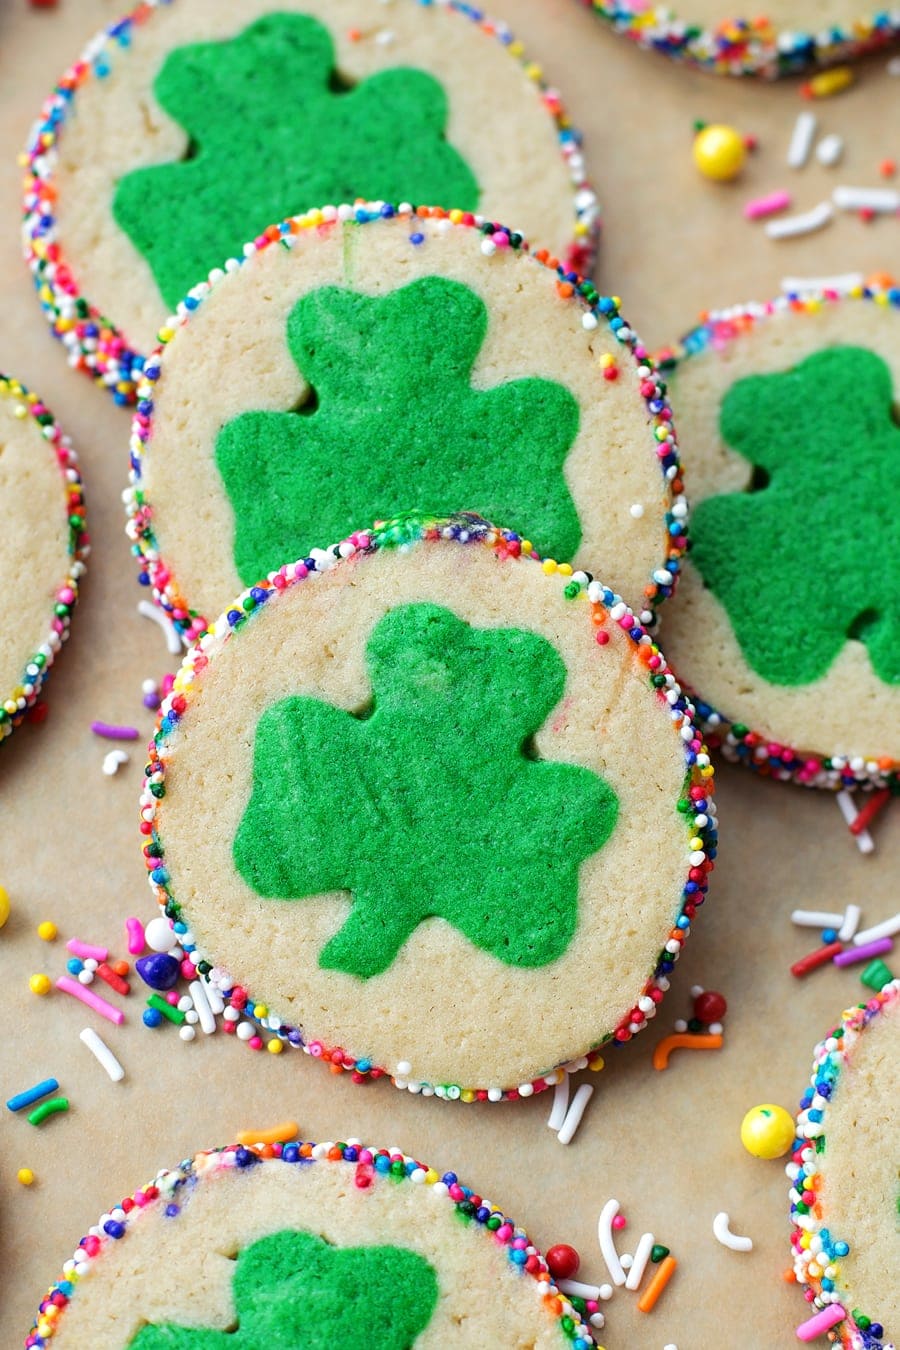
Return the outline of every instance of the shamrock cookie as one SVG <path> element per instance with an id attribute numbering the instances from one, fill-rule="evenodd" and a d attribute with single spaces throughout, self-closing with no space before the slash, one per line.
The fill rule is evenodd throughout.
<path id="1" fill-rule="evenodd" d="M 388 10 L 381 0 L 150 0 L 94 38 L 46 101 L 27 147 L 24 237 L 26 256 L 42 306 L 71 362 L 110 389 L 118 403 L 132 403 L 143 362 L 186 294 L 271 223 L 316 205 L 361 199 L 433 203 L 507 220 L 561 257 L 567 270 L 590 271 L 598 222 L 596 198 L 585 178 L 580 144 L 555 91 L 549 89 L 504 24 L 492 22 L 460 0 L 400 0 Z"/>
<path id="2" fill-rule="evenodd" d="M 687 705 L 656 646 L 620 599 L 585 573 L 536 559 L 520 536 L 467 514 L 446 520 L 407 516 L 281 568 L 245 592 L 192 648 L 161 711 L 141 802 L 151 887 L 195 968 L 237 1007 L 288 1042 L 360 1076 L 388 1074 L 409 1091 L 467 1100 L 527 1096 L 557 1082 L 558 1068 L 614 1039 L 628 1042 L 652 1017 L 706 887 L 716 842 L 710 766 Z"/>
<path id="3" fill-rule="evenodd" d="M 812 1301 L 809 1312 L 828 1322 L 829 1336 L 848 1350 L 888 1350 L 900 1341 L 900 1131 L 896 1104 L 900 1059 L 900 981 L 895 980 L 865 1004 L 844 1011 L 839 1025 L 816 1047 L 811 1083 L 802 1100 L 794 1152 L 790 1165 L 793 1262 L 796 1278 Z"/>
<path id="4" fill-rule="evenodd" d="M 69 634 L 70 622 L 88 550 L 81 479 L 74 450 L 43 403 L 14 378 L 0 374 L 0 507 L 4 523 L 0 545 L 0 585 L 7 600 L 7 621 L 0 629 L 0 743 L 21 723 L 28 709 L 35 704 L 58 651 Z"/>
<path id="5" fill-rule="evenodd" d="M 867 292 L 840 299 L 836 293 L 715 314 L 686 337 L 668 382 L 692 451 L 693 515 L 691 551 L 676 605 L 672 606 L 661 639 L 681 679 L 698 694 L 697 707 L 711 736 L 722 739 L 723 752 L 777 778 L 831 788 L 858 782 L 895 783 L 900 765 L 900 583 L 895 562 L 900 539 L 900 435 L 894 411 L 900 389 L 900 291 Z"/>
<path id="6" fill-rule="evenodd" d="M 651 622 L 656 604 L 671 591 L 684 543 L 685 508 L 670 410 L 645 352 L 612 301 L 528 252 L 519 236 L 463 213 L 372 205 L 313 211 L 270 229 L 243 265 L 194 290 L 193 306 L 146 368 L 134 424 L 129 531 L 142 564 L 141 577 L 180 628 L 194 635 L 241 589 L 324 540 L 342 538 L 362 522 L 416 509 L 444 513 L 464 509 L 490 515 L 529 535 L 538 550 L 559 560 L 604 568 L 624 596 L 647 603 L 641 621 Z"/>
<path id="7" fill-rule="evenodd" d="M 582 4 L 639 45 L 721 74 L 772 77 L 795 73 L 815 64 L 830 64 L 876 50 L 891 42 L 900 32 L 898 12 L 884 10 L 861 12 L 857 0 L 770 0 L 761 18 L 756 9 L 730 15 L 721 0 L 678 0 L 677 9 L 647 0 L 581 0 Z"/>
<path id="8" fill-rule="evenodd" d="M 292 1350 L 331 1350 L 339 1345 L 386 1350 L 499 1346 L 587 1350 L 595 1343 L 578 1308 L 556 1289 L 544 1260 L 525 1232 L 488 1200 L 460 1183 L 455 1173 L 440 1174 L 396 1150 L 369 1148 L 359 1142 L 259 1144 L 202 1152 L 173 1170 L 165 1170 L 105 1215 L 84 1239 L 41 1305 L 25 1346 L 70 1350 Z"/>

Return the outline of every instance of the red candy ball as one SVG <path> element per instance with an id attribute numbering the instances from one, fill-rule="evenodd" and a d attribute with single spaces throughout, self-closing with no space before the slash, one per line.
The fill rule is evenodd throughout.
<path id="1" fill-rule="evenodd" d="M 693 1006 L 694 1016 L 700 1021 L 707 1024 L 721 1021 L 727 1011 L 727 1002 L 723 995 L 713 990 L 706 990 L 695 998 Z"/>
<path id="2" fill-rule="evenodd" d="M 551 1275 L 557 1280 L 570 1279 L 577 1273 L 580 1265 L 580 1256 L 576 1249 L 567 1244 L 556 1244 L 546 1252 L 546 1262 Z"/>

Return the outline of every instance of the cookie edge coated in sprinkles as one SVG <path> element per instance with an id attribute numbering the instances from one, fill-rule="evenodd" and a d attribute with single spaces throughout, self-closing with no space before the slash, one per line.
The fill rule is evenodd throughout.
<path id="1" fill-rule="evenodd" d="M 689 508 L 683 493 L 683 474 L 677 437 L 664 384 L 647 351 L 629 323 L 620 314 L 618 297 L 600 296 L 592 282 L 570 271 L 544 249 L 533 251 L 519 233 L 476 214 L 436 207 L 357 202 L 336 207 L 316 208 L 273 225 L 244 248 L 242 258 L 230 260 L 192 290 L 169 327 L 161 332 L 161 344 L 146 362 L 139 388 L 130 441 L 130 487 L 125 491 L 126 532 L 139 563 L 139 581 L 188 641 L 205 629 L 208 620 L 192 608 L 161 553 L 153 528 L 153 509 L 144 492 L 144 462 L 152 439 L 155 385 L 163 377 L 166 346 L 215 287 L 259 252 L 276 244 L 291 249 L 298 235 L 310 230 L 323 231 L 391 222 L 400 229 L 431 222 L 428 228 L 470 231 L 480 256 L 514 251 L 550 272 L 559 300 L 580 305 L 582 327 L 589 331 L 605 323 L 618 344 L 633 357 L 634 367 L 629 373 L 646 408 L 649 454 L 651 440 L 661 472 L 667 503 L 662 529 L 666 541 L 644 587 L 644 607 L 639 616 L 641 624 L 653 630 L 659 606 L 675 589 L 687 542 Z M 423 242 L 421 230 L 413 230 L 418 246 Z"/>
<path id="2" fill-rule="evenodd" d="M 174 1169 L 162 1169 L 154 1179 L 106 1213 L 81 1242 L 40 1305 L 32 1327 L 24 1342 L 26 1350 L 38 1350 L 52 1342 L 61 1315 L 108 1246 L 125 1238 L 142 1213 L 163 1205 L 174 1206 L 173 1222 L 177 1217 L 181 1193 L 190 1194 L 198 1183 L 218 1173 L 245 1170 L 264 1160 L 290 1165 L 341 1164 L 358 1174 L 359 1167 L 365 1168 L 366 1188 L 386 1177 L 393 1182 L 409 1182 L 452 1204 L 459 1215 L 469 1219 L 498 1245 L 503 1245 L 516 1274 L 530 1277 L 546 1314 L 558 1324 L 561 1340 L 573 1350 L 588 1350 L 597 1343 L 579 1311 L 557 1287 L 543 1256 L 524 1230 L 492 1203 L 461 1183 L 454 1172 L 441 1174 L 397 1150 L 365 1146 L 359 1142 L 315 1143 L 299 1142 L 235 1145 L 200 1152 Z"/>
<path id="3" fill-rule="evenodd" d="M 231 607 L 201 634 L 187 653 L 172 689 L 160 707 L 155 735 L 150 744 L 140 803 L 141 828 L 149 883 L 160 910 L 174 929 L 197 978 L 214 981 L 224 1002 L 287 1044 L 329 1064 L 331 1072 L 350 1072 L 357 1083 L 389 1076 L 397 1088 L 449 1100 L 476 1101 L 518 1100 L 555 1086 L 564 1073 L 588 1066 L 603 1068 L 602 1049 L 626 1043 L 647 1026 L 669 986 L 669 976 L 707 892 L 717 845 L 713 768 L 694 721 L 693 707 L 681 690 L 654 641 L 621 598 L 586 573 L 541 557 L 516 533 L 493 525 L 475 514 L 463 513 L 447 518 L 410 513 L 379 524 L 325 550 L 314 550 L 308 558 L 286 565 L 240 595 Z M 264 1004 L 259 1004 L 196 945 L 172 889 L 163 842 L 157 829 L 158 803 L 166 796 L 166 754 L 169 738 L 200 688 L 203 671 L 246 622 L 278 594 L 346 562 L 357 564 L 367 556 L 388 548 L 401 552 L 435 543 L 489 548 L 501 562 L 536 566 L 559 582 L 562 603 L 590 603 L 592 625 L 618 627 L 635 648 L 635 658 L 646 667 L 649 687 L 668 714 L 683 745 L 685 776 L 681 797 L 673 806 L 686 821 L 685 880 L 681 901 L 653 969 L 633 1007 L 576 1060 L 552 1066 L 528 1082 L 506 1088 L 428 1083 L 384 1069 L 367 1056 L 328 1046 L 302 1028 L 286 1024 Z"/>
<path id="4" fill-rule="evenodd" d="M 56 147 L 72 110 L 77 106 L 77 91 L 86 80 L 108 78 L 114 59 L 126 58 L 136 32 L 160 10 L 167 10 L 176 0 L 144 0 L 136 8 L 95 35 L 45 99 L 19 161 L 25 170 L 22 235 L 24 257 L 42 308 L 54 334 L 66 347 L 70 364 L 110 391 L 117 405 L 134 405 L 147 355 L 133 348 L 123 332 L 82 294 L 79 281 L 71 271 L 58 235 L 54 212 Z M 524 70 L 555 129 L 559 150 L 568 170 L 572 191 L 572 239 L 566 250 L 565 270 L 590 273 L 596 258 L 601 219 L 596 194 L 585 175 L 580 132 L 573 127 L 558 93 L 544 81 L 539 66 L 530 60 L 506 24 L 492 19 L 463 0 L 407 0 L 423 7 L 447 10 L 474 24 L 484 36 L 497 41 Z M 174 327 L 185 309 L 183 301 L 161 332 Z"/>
<path id="5" fill-rule="evenodd" d="M 815 1047 L 810 1087 L 804 1095 L 797 1118 L 797 1130 L 791 1160 L 786 1169 L 790 1181 L 790 1213 L 793 1230 L 791 1238 L 794 1277 L 806 1295 L 811 1309 L 821 1311 L 835 1304 L 843 1306 L 843 1295 L 834 1287 L 839 1278 L 841 1260 L 851 1248 L 842 1235 L 831 1234 L 816 1211 L 819 1205 L 803 1202 L 803 1194 L 812 1191 L 818 1197 L 822 1179 L 816 1160 L 821 1147 L 825 1148 L 828 1101 L 844 1070 L 851 1062 L 854 1049 L 869 1023 L 889 1008 L 900 1003 L 900 980 L 894 980 L 866 1002 L 844 1010 L 837 1026 Z M 857 1320 L 863 1310 L 855 1308 L 834 1328 L 844 1350 L 888 1350 L 883 1335 L 898 1332 L 896 1327 L 876 1336 L 870 1329 L 871 1325 L 880 1326 L 875 1317 L 866 1315 L 862 1324 Z M 827 1264 L 837 1267 L 833 1278 L 826 1278 L 810 1248 L 813 1239 L 823 1237 L 823 1230 L 827 1236 Z M 819 1093 L 820 1085 L 829 1088 L 828 1099 Z"/>
<path id="6" fill-rule="evenodd" d="M 0 397 L 11 399 L 24 411 L 17 415 L 30 417 L 35 423 L 41 436 L 53 452 L 62 479 L 68 528 L 67 551 L 69 562 L 67 576 L 53 588 L 53 605 L 46 638 L 39 649 L 30 655 L 24 667 L 19 683 L 8 692 L 0 690 L 0 743 L 4 743 L 36 703 L 62 644 L 68 639 L 72 613 L 77 602 L 80 581 L 90 549 L 85 521 L 83 485 L 77 457 L 70 440 L 62 431 L 52 414 L 40 398 L 14 377 L 0 373 Z"/>
<path id="7" fill-rule="evenodd" d="M 718 749 L 728 761 L 742 763 L 761 775 L 803 786 L 839 791 L 856 787 L 891 790 L 894 795 L 900 793 L 900 762 L 892 757 L 857 753 L 832 754 L 777 743 L 762 730 L 751 728 L 705 701 L 685 680 L 684 685 L 693 702 L 699 723 L 712 749 Z M 769 320 L 793 316 L 812 317 L 841 303 L 869 302 L 882 309 L 900 310 L 900 286 L 883 287 L 863 285 L 843 290 L 830 288 L 783 294 L 768 302 L 741 304 L 708 313 L 673 346 L 654 353 L 654 361 L 663 374 L 677 370 L 681 365 L 702 357 L 711 347 L 720 351 Z"/>
<path id="8" fill-rule="evenodd" d="M 581 4 L 637 45 L 720 75 L 757 76 L 769 79 L 795 74 L 815 66 L 824 66 L 882 49 L 900 33 L 900 12 L 882 9 L 854 21 L 849 30 L 833 24 L 814 33 L 775 28 L 767 19 L 724 18 L 713 29 L 683 20 L 666 4 L 651 5 L 635 13 L 624 0 L 578 0 Z"/>

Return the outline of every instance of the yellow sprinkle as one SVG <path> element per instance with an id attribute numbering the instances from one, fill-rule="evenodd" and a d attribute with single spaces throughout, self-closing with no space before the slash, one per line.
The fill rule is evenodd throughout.
<path id="1" fill-rule="evenodd" d="M 168 327 L 164 327 L 159 330 L 157 335 L 159 342 L 164 344 L 169 342 L 174 335 L 174 330 Z"/>
<path id="2" fill-rule="evenodd" d="M 31 1186 L 35 1180 L 35 1176 L 32 1170 L 28 1168 L 20 1168 L 17 1173 L 17 1180 L 24 1186 Z"/>
<path id="3" fill-rule="evenodd" d="M 461 1093 L 461 1100 L 466 1103 L 472 1103 L 475 1099 L 475 1093 L 470 1089 L 464 1089 Z"/>
<path id="4" fill-rule="evenodd" d="M 605 1066 L 605 1060 L 601 1057 L 600 1057 L 589 1063 L 589 1067 L 593 1072 L 598 1072 L 603 1070 Z"/>
<path id="5" fill-rule="evenodd" d="M 0 885 L 0 928 L 2 928 L 8 920 L 10 912 L 10 903 L 7 891 Z"/>
<path id="6" fill-rule="evenodd" d="M 533 543 L 529 540 L 521 540 L 521 546 L 522 552 L 529 554 L 533 551 Z"/>
<path id="7" fill-rule="evenodd" d="M 36 973 L 31 976 L 29 980 L 29 987 L 34 994 L 41 996 L 46 995 L 51 990 L 51 982 L 49 977 L 43 973 Z"/>
<path id="8" fill-rule="evenodd" d="M 287 1142 L 296 1138 L 299 1133 L 299 1126 L 295 1121 L 287 1120 L 267 1130 L 245 1130 L 238 1133 L 236 1142 L 243 1146 L 255 1144 L 266 1144 L 280 1142 Z"/>
<path id="9" fill-rule="evenodd" d="M 38 925 L 37 932 L 39 937 L 46 942 L 53 941 L 56 937 L 58 932 L 57 927 L 52 921 L 43 921 Z"/>
<path id="10" fill-rule="evenodd" d="M 266 1017 L 268 1014 L 268 1007 L 264 1004 L 256 1004 L 254 1007 L 254 1016 L 261 1019 Z"/>
<path id="11" fill-rule="evenodd" d="M 439 1174 L 433 1169 L 429 1168 L 426 1173 L 425 1179 L 425 1183 L 431 1185 L 435 1184 L 439 1178 Z"/>
<path id="12" fill-rule="evenodd" d="M 603 353 L 599 359 L 599 364 L 601 368 L 608 368 L 616 364 L 615 359 L 610 353 Z"/>
<path id="13" fill-rule="evenodd" d="M 541 565 L 544 573 L 549 575 L 555 573 L 557 570 L 557 563 L 552 559 L 544 559 Z"/>
<path id="14" fill-rule="evenodd" d="M 572 575 L 573 570 L 570 564 L 566 563 L 560 563 L 558 566 L 558 571 L 561 575 L 568 576 Z"/>
<path id="15" fill-rule="evenodd" d="M 268 1041 L 267 1046 L 268 1052 L 272 1054 L 279 1054 L 283 1052 L 283 1042 L 276 1037 Z"/>

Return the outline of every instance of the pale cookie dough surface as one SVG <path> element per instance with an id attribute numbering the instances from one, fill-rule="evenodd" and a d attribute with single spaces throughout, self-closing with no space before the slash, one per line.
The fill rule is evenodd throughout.
<path id="1" fill-rule="evenodd" d="M 80 567 L 72 555 L 72 533 L 68 519 L 70 487 L 59 459 L 61 453 L 75 472 L 74 456 L 54 423 L 48 422 L 49 438 L 30 409 L 42 406 L 28 401 L 32 396 L 14 382 L 0 375 L 0 587 L 7 601 L 0 630 L 0 704 L 22 687 L 27 665 L 42 648 L 46 648 L 46 665 L 39 676 L 36 668 L 30 678 L 30 686 L 39 686 L 59 644 L 59 636 L 50 633 L 59 588 L 73 581 L 72 570 Z M 61 637 L 67 632 L 70 606 L 66 605 Z"/>
<path id="2" fill-rule="evenodd" d="M 198 950 L 285 1021 L 302 1027 L 306 1039 L 341 1046 L 405 1080 L 491 1089 L 526 1083 L 600 1044 L 644 994 L 678 913 L 689 868 L 690 818 L 676 812 L 686 773 L 682 742 L 666 703 L 654 695 L 630 640 L 613 621 L 607 646 L 597 645 L 585 594 L 570 601 L 562 595 L 565 577 L 548 577 L 533 559 L 500 561 L 485 544 L 419 543 L 407 555 L 385 548 L 294 586 L 227 640 L 198 677 L 197 695 L 159 751 L 165 766 L 165 793 L 158 803 L 155 829 L 165 854 L 169 891 L 191 928 Z M 320 952 L 348 919 L 347 891 L 290 900 L 263 899 L 237 869 L 232 850 L 252 795 L 256 731 L 263 712 L 290 695 L 307 695 L 347 710 L 366 709 L 372 694 L 365 649 L 380 620 L 401 606 L 425 602 L 445 608 L 476 629 L 514 628 L 543 636 L 564 659 L 564 696 L 533 738 L 539 760 L 591 769 L 618 794 L 618 819 L 605 844 L 585 858 L 578 871 L 576 928 L 567 946 L 548 964 L 526 967 L 508 964 L 468 940 L 454 925 L 434 916 L 419 923 L 384 972 L 363 978 L 319 965 Z M 377 782 L 346 787 L 347 829 L 354 829 L 354 792 L 378 792 Z"/>
<path id="3" fill-rule="evenodd" d="M 288 350 L 287 321 L 301 297 L 328 285 L 373 298 L 391 296 L 420 279 L 450 278 L 480 298 L 487 310 L 487 330 L 473 369 L 462 377 L 475 390 L 494 390 L 516 380 L 539 379 L 561 385 L 578 404 L 578 427 L 562 463 L 562 475 L 577 514 L 581 540 L 572 561 L 605 578 L 637 610 L 676 542 L 666 527 L 672 495 L 659 459 L 658 418 L 649 411 L 638 360 L 599 315 L 596 327 L 585 328 L 583 303 L 557 294 L 556 274 L 528 254 L 509 248 L 484 256 L 478 229 L 445 221 L 396 218 L 299 230 L 290 249 L 277 245 L 261 250 L 245 266 L 216 283 L 161 352 L 159 378 L 142 386 L 142 399 L 153 399 L 147 443 L 132 439 L 140 454 L 134 478 L 152 514 L 152 555 L 162 558 L 165 586 L 185 608 L 211 619 L 253 578 L 239 576 L 235 558 L 237 519 L 214 455 L 220 430 L 247 410 L 288 411 L 310 400 L 310 388 Z M 421 499 L 394 503 L 382 512 L 372 502 L 363 520 L 404 510 L 487 510 L 482 500 L 435 502 L 426 467 L 422 469 Z M 559 482 L 559 467 L 547 464 L 547 496 Z M 540 512 L 536 512 L 531 537 L 542 551 Z M 617 366 L 618 379 L 605 379 L 603 361 Z M 425 236 L 422 244 L 410 244 L 412 231 Z M 311 428 L 324 409 L 309 418 Z"/>
<path id="4" fill-rule="evenodd" d="M 681 680 L 727 722 L 744 724 L 768 741 L 816 755 L 900 759 L 900 684 L 890 684 L 877 676 L 864 643 L 848 639 L 824 676 L 804 685 L 779 685 L 766 680 L 748 663 L 723 604 L 705 584 L 687 555 L 676 600 L 664 613 L 660 639 Z M 811 355 L 831 347 L 858 347 L 879 355 L 893 374 L 895 394 L 900 388 L 900 315 L 893 306 L 882 306 L 872 300 L 848 298 L 808 312 L 795 312 L 783 300 L 774 314 L 754 313 L 750 320 L 718 316 L 705 331 L 718 333 L 695 355 L 684 356 L 667 378 L 683 443 L 687 445 L 691 502 L 696 506 L 706 498 L 748 490 L 753 480 L 754 464 L 725 443 L 720 426 L 722 401 L 742 378 L 790 371 Z M 889 575 L 876 578 L 872 589 L 888 610 L 899 602 L 896 577 Z M 803 614 L 797 613 L 798 641 L 802 641 Z M 759 603 L 767 604 L 762 588 Z"/>
<path id="5" fill-rule="evenodd" d="M 82 295 L 118 326 L 130 344 L 146 354 L 170 311 L 161 296 L 149 265 L 113 218 L 112 203 L 117 182 L 131 169 L 181 160 L 188 149 L 188 133 L 161 109 L 152 89 L 167 53 L 190 43 L 231 40 L 264 14 L 308 14 L 324 24 L 332 36 L 340 78 L 354 85 L 379 72 L 405 66 L 427 72 L 445 88 L 449 110 L 445 137 L 471 168 L 480 187 L 479 213 L 506 222 L 563 256 L 576 236 L 575 185 L 558 143 L 557 128 L 535 84 L 501 42 L 444 4 L 425 6 L 408 0 L 386 7 L 377 0 L 178 0 L 162 6 L 134 30 L 128 50 L 109 44 L 109 75 L 86 80 L 76 94 L 77 116 L 68 117 L 59 141 L 55 178 L 58 191 L 57 233 Z M 281 214 L 325 204 L 300 200 Z M 272 222 L 260 219 L 247 238 Z"/>
<path id="6" fill-rule="evenodd" d="M 299 1230 L 321 1238 L 335 1249 L 392 1246 L 415 1253 L 432 1267 L 438 1283 L 438 1300 L 430 1319 L 413 1343 L 417 1350 L 451 1345 L 536 1350 L 572 1345 L 558 1322 L 540 1301 L 545 1286 L 512 1265 L 508 1249 L 477 1223 L 463 1224 L 442 1183 L 402 1181 L 376 1174 L 367 1189 L 357 1188 L 353 1161 L 286 1162 L 272 1158 L 243 1167 L 227 1166 L 228 1152 L 194 1158 L 191 1180 L 174 1192 L 175 1172 L 157 1179 L 162 1197 L 131 1217 L 124 1238 L 108 1242 L 82 1279 L 50 1342 L 55 1350 L 127 1350 L 143 1324 L 170 1324 L 225 1332 L 235 1327 L 236 1313 L 232 1282 L 238 1252 L 278 1231 Z M 164 1211 L 171 1198 L 181 1208 L 176 1218 Z"/>
<path id="7" fill-rule="evenodd" d="M 813 1178 L 818 1216 L 813 1232 L 826 1228 L 832 1242 L 845 1242 L 851 1250 L 838 1258 L 834 1292 L 848 1313 L 856 1310 L 884 1330 L 877 1336 L 851 1318 L 837 1327 L 841 1344 L 851 1350 L 876 1350 L 896 1344 L 900 1335 L 900 1181 L 900 1125 L 897 1110 L 897 1091 L 900 1078 L 900 984 L 895 979 L 868 1006 L 870 1020 L 864 1024 L 860 1009 L 849 1010 L 842 1017 L 843 1036 L 825 1043 L 836 1046 L 829 1059 L 838 1069 L 831 1096 L 821 1105 L 822 1122 L 810 1126 L 805 1112 L 798 1118 L 801 1137 L 824 1138 L 824 1148 L 817 1156 L 818 1177 Z M 822 1271 L 807 1273 L 805 1257 L 794 1265 L 799 1278 L 819 1291 Z M 828 1062 L 823 1045 L 816 1050 L 816 1075 L 821 1079 Z"/>

